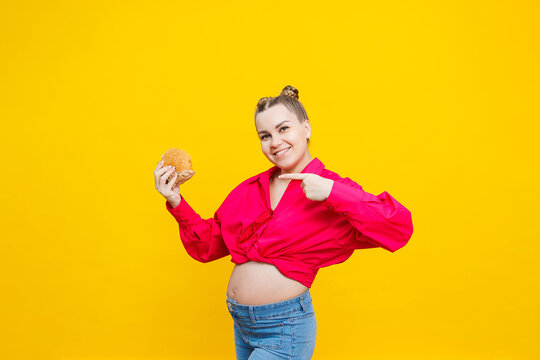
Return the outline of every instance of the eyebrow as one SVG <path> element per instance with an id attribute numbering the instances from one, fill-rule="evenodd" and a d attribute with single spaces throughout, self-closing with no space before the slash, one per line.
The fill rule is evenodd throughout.
<path id="1" fill-rule="evenodd" d="M 275 126 L 276 129 L 280 127 L 283 124 L 287 122 L 291 122 L 288 120 L 286 120 L 282 122 Z M 264 133 L 268 133 L 267 132 L 266 130 L 262 130 L 257 133 L 259 134 Z"/>

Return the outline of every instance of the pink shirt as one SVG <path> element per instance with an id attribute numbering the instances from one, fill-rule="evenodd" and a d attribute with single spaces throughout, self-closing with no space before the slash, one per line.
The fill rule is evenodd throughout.
<path id="1" fill-rule="evenodd" d="M 406 245 L 413 233 L 411 212 L 386 192 L 376 196 L 364 191 L 360 185 L 348 178 L 342 178 L 338 174 L 326 169 L 318 158 L 313 158 L 301 173 L 312 173 L 334 181 L 330 194 L 325 201 L 312 201 L 305 196 L 301 186 L 301 180 L 291 180 L 275 210 L 271 209 L 269 191 L 269 177 L 280 168 L 275 166 L 244 181 L 231 191 L 211 219 L 203 219 L 193 210 L 183 196 L 179 205 L 174 208 L 166 201 L 166 208 L 178 222 L 181 241 L 189 255 L 200 262 L 209 262 L 230 254 L 232 263 L 241 264 L 251 260 L 273 264 L 282 274 L 310 288 L 319 269 L 343 262 L 351 256 L 355 249 L 379 247 L 393 252 Z"/>

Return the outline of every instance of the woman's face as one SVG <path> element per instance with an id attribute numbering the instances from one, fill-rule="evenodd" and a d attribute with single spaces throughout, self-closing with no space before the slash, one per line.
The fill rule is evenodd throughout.
<path id="1" fill-rule="evenodd" d="M 296 169 L 300 163 L 304 164 L 307 158 L 311 158 L 308 151 L 307 144 L 307 139 L 311 134 L 311 130 L 309 120 L 299 121 L 295 114 L 291 112 L 282 104 L 277 104 L 262 112 L 257 115 L 255 121 L 256 128 L 264 155 L 275 165 L 285 170 Z M 283 152 L 279 151 L 286 150 Z"/>

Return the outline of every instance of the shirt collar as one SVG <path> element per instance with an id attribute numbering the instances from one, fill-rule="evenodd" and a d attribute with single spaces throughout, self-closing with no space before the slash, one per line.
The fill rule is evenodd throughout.
<path id="1" fill-rule="evenodd" d="M 316 157 L 309 162 L 301 172 L 302 173 L 311 173 L 321 175 L 322 171 L 325 167 L 323 163 Z M 264 177 L 268 183 L 269 178 L 274 172 L 279 170 L 279 166 L 273 166 L 267 170 L 255 176 L 248 180 L 248 184 L 254 182 Z"/>

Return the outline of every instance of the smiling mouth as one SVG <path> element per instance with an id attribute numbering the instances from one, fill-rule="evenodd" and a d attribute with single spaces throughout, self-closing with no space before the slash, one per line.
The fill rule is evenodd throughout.
<path id="1" fill-rule="evenodd" d="M 281 155 L 289 150 L 292 146 L 291 146 L 287 148 L 282 150 L 275 153 L 273 154 L 278 156 Z"/>

